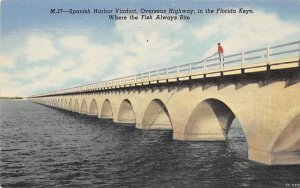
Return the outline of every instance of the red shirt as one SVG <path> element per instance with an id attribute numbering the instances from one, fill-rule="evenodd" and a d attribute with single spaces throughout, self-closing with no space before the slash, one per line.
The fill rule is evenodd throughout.
<path id="1" fill-rule="evenodd" d="M 222 53 L 223 51 L 223 50 L 222 46 L 218 46 L 218 53 Z"/>

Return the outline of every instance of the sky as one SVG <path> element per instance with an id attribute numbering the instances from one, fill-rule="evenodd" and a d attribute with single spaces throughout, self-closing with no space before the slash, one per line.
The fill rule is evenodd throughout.
<path id="1" fill-rule="evenodd" d="M 28 96 L 101 81 L 167 67 L 199 61 L 215 52 L 219 41 L 223 44 L 225 55 L 268 46 L 300 40 L 300 0 L 274 1 L 204 1 L 196 0 L 192 1 L 126 0 L 27 0 L 0 0 L 1 29 L 0 34 L 0 96 Z M 254 12 L 249 14 L 235 13 L 206 13 L 189 15 L 191 20 L 140 20 L 142 14 L 141 9 L 149 10 L 164 9 L 168 11 L 171 8 L 175 9 L 214 10 L 220 8 L 226 10 L 243 8 Z M 92 13 L 94 9 L 114 10 L 112 14 L 120 16 L 128 16 L 132 14 L 114 14 L 116 8 L 125 9 L 137 9 L 138 20 L 109 20 L 109 14 Z M 90 9 L 91 14 L 50 13 L 51 9 L 75 10 Z M 144 14 L 148 16 L 152 14 L 154 18 L 159 14 L 151 13 Z M 175 15 L 166 13 L 161 16 L 173 16 Z"/>

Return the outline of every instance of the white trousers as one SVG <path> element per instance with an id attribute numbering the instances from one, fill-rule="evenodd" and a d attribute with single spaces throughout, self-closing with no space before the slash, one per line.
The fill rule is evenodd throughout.
<path id="1" fill-rule="evenodd" d="M 224 53 L 222 51 L 220 54 L 219 52 L 219 57 L 220 63 L 224 63 Z"/>

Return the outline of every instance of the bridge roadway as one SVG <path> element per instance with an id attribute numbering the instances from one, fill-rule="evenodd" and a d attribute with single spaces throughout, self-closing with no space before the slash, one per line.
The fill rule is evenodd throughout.
<path id="1" fill-rule="evenodd" d="M 241 125 L 248 144 L 248 159 L 268 165 L 283 165 L 300 164 L 300 54 L 300 41 L 295 42 L 236 54 L 225 57 L 225 63 L 220 65 L 217 58 L 211 58 L 198 62 L 149 72 L 88 85 L 71 88 L 28 97 L 31 101 L 45 105 L 106 119 L 112 119 L 115 123 L 126 124 L 133 124 L 140 129 L 156 129 L 173 130 L 173 139 L 192 141 L 221 141 L 226 140 L 232 122 L 236 117 Z"/>

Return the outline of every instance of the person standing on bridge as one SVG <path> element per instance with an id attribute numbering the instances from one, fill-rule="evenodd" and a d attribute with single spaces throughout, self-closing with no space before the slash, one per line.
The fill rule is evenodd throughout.
<path id="1" fill-rule="evenodd" d="M 224 52 L 223 48 L 220 43 L 216 44 L 218 45 L 218 49 L 217 54 L 218 52 L 219 56 L 220 63 L 224 63 Z"/>

